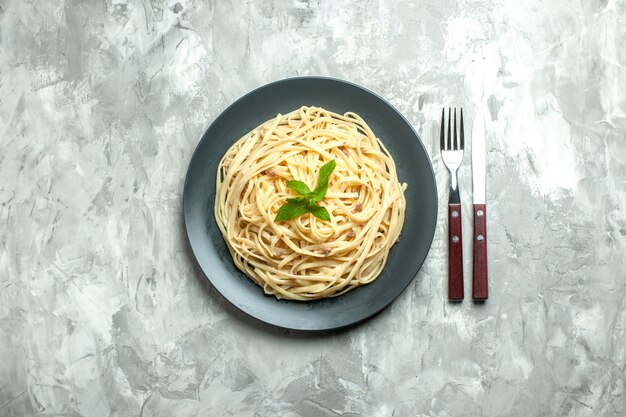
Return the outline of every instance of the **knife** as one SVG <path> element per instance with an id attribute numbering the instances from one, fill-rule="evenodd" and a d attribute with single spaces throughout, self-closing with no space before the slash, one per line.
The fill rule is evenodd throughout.
<path id="1" fill-rule="evenodd" d="M 473 191 L 473 210 L 474 218 L 473 243 L 473 277 L 472 298 L 476 301 L 482 301 L 488 299 L 488 275 L 487 252 L 487 240 L 486 219 L 487 215 L 486 206 L 486 161 L 485 118 L 487 113 L 482 105 L 478 110 L 472 128 L 472 169 Z"/>

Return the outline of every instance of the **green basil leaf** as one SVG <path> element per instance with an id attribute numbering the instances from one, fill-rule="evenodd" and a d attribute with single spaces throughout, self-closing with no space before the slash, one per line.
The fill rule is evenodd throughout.
<path id="1" fill-rule="evenodd" d="M 311 213 L 318 218 L 325 221 L 330 221 L 330 215 L 326 208 L 315 204 L 323 199 L 327 192 L 329 179 L 336 166 L 335 159 L 321 166 L 318 178 L 318 183 L 316 189 L 312 192 L 304 182 L 296 180 L 287 181 L 287 187 L 294 190 L 303 197 L 287 198 L 285 204 L 280 207 L 275 218 L 276 222 L 289 220 L 300 216 L 307 213 Z"/>
<path id="2" fill-rule="evenodd" d="M 288 202 L 281 206 L 278 211 L 275 220 L 276 222 L 289 220 L 300 216 L 308 212 L 307 203 L 308 202 L 304 201 L 294 201 Z"/>
<path id="3" fill-rule="evenodd" d="M 308 211 L 318 218 L 325 221 L 330 221 L 330 215 L 326 208 L 324 207 L 309 203 L 307 206 Z"/>
<path id="4" fill-rule="evenodd" d="M 335 160 L 332 160 L 327 163 L 323 165 L 320 169 L 317 186 L 313 193 L 312 198 L 311 196 L 312 201 L 318 202 L 323 199 L 327 192 L 329 179 L 336 166 Z"/>
<path id="5" fill-rule="evenodd" d="M 323 165 L 320 169 L 318 181 L 317 188 L 321 188 L 326 187 L 327 189 L 329 179 L 336 166 L 336 160 L 332 160 L 327 163 Z"/>
<path id="6" fill-rule="evenodd" d="M 320 188 L 319 186 L 314 190 L 308 198 L 309 200 L 314 202 L 318 202 L 322 201 L 326 194 L 328 189 L 328 185 L 325 186 Z"/>
<path id="7" fill-rule="evenodd" d="M 287 187 L 292 189 L 301 195 L 306 195 L 312 191 L 309 188 L 304 182 L 296 180 L 291 180 L 286 183 Z"/>

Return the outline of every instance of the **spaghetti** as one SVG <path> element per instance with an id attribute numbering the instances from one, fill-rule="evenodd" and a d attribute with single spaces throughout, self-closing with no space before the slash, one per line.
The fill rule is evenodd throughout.
<path id="1" fill-rule="evenodd" d="M 404 192 L 406 185 L 398 181 L 394 162 L 382 143 L 356 113 L 336 114 L 318 107 L 302 107 L 294 111 L 267 121 L 237 141 L 226 153 L 219 164 L 216 183 L 215 218 L 237 267 L 268 293 L 279 298 L 303 301 L 341 295 L 358 286 L 372 282 L 381 272 L 387 260 L 390 249 L 399 237 L 403 225 L 406 203 Z M 276 214 L 287 198 L 297 197 L 296 193 L 285 186 L 288 180 L 301 180 L 313 189 L 321 166 L 334 158 L 337 167 L 330 177 L 327 194 L 321 203 L 330 213 L 330 221 L 321 220 L 309 213 L 285 222 L 275 222 Z"/>

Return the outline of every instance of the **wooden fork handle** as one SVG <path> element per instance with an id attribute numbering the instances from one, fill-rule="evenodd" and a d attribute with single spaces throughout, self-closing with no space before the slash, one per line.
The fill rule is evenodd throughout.
<path id="1" fill-rule="evenodd" d="M 484 204 L 474 204 L 473 208 L 474 214 L 473 249 L 473 283 L 472 296 L 473 300 L 480 301 L 488 299 L 488 276 L 487 253 L 486 207 Z"/>
<path id="2" fill-rule="evenodd" d="M 448 299 L 451 301 L 461 301 L 464 297 L 463 274 L 462 230 L 461 209 L 461 204 L 448 204 L 448 211 L 449 237 L 449 260 L 448 264 L 449 268 L 448 281 Z"/>

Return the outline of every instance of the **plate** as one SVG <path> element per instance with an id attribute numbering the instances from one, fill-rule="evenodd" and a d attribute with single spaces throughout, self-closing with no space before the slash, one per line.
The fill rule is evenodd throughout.
<path id="1" fill-rule="evenodd" d="M 191 159 L 184 185 L 183 201 L 185 225 L 190 245 L 199 265 L 214 288 L 235 307 L 251 317 L 278 327 L 304 331 L 316 331 L 336 329 L 352 325 L 372 316 L 390 304 L 411 283 L 429 252 L 436 225 L 438 201 L 434 173 L 427 153 L 419 137 L 406 119 L 387 101 L 367 89 L 346 81 L 322 77 L 297 77 L 271 83 L 250 92 L 229 106 L 211 125 L 201 139 Z M 354 289 L 338 297 L 307 302 L 282 300 L 264 294 L 263 289 L 249 279 L 235 266 L 214 218 L 215 184 L 218 163 L 233 143 L 249 131 L 280 113 L 284 114 L 303 105 L 323 107 L 336 113 L 355 112 L 363 118 L 388 149 L 395 161 L 399 180 L 409 184 L 405 194 L 407 202 L 406 216 L 400 241 L 391 248 L 387 263 L 379 277 L 371 283 Z"/>

